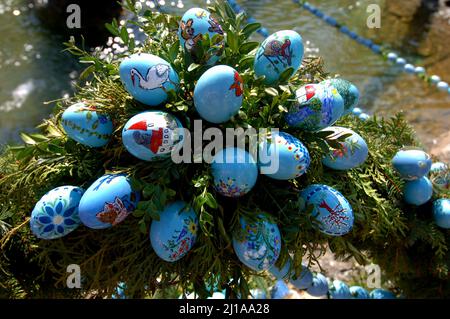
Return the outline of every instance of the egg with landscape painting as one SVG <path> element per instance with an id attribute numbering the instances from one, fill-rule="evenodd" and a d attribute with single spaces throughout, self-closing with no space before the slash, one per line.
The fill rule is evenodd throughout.
<path id="1" fill-rule="evenodd" d="M 328 138 L 333 139 L 337 139 L 341 136 L 348 135 L 343 142 L 339 142 L 342 148 L 332 150 L 328 155 L 324 157 L 322 161 L 325 166 L 337 170 L 347 170 L 352 169 L 361 165 L 365 162 L 368 156 L 368 147 L 364 139 L 357 133 L 349 129 L 341 127 L 333 126 L 323 130 L 333 132 Z"/>
<path id="2" fill-rule="evenodd" d="M 78 211 L 79 203 L 84 192 L 84 190 L 78 187 L 72 186 L 62 186 L 51 190 L 44 195 L 36 204 L 31 214 L 30 225 L 32 233 L 39 238 L 49 240 L 59 238 L 65 236 L 77 228 L 81 224 Z"/>
<path id="3" fill-rule="evenodd" d="M 411 147 L 405 147 L 405 148 L 397 152 L 392 161 L 393 166 L 401 176 L 404 180 L 416 180 L 424 176 L 429 173 L 432 164 L 431 157 L 426 153 L 423 150 Z"/>
<path id="4" fill-rule="evenodd" d="M 130 178 L 123 174 L 107 174 L 96 180 L 86 191 L 80 201 L 79 208 L 79 214 L 81 222 L 86 226 L 93 229 L 105 229 L 116 225 L 124 221 L 128 215 L 132 213 L 137 206 L 140 196 L 138 192 L 133 189 Z"/>
<path id="5" fill-rule="evenodd" d="M 343 99 L 336 89 L 331 86 L 327 86 L 320 84 L 308 84 L 298 89 L 295 93 L 295 102 L 291 106 L 285 116 L 286 121 L 289 126 L 299 128 L 306 131 L 317 131 L 332 125 L 341 117 L 344 111 L 344 101 Z"/>
<path id="6" fill-rule="evenodd" d="M 331 79 L 321 82 L 321 84 L 333 86 L 340 94 L 344 101 L 344 110 L 343 115 L 350 114 L 358 104 L 360 98 L 360 94 L 358 88 L 352 83 L 346 80 L 339 78 Z"/>
<path id="7" fill-rule="evenodd" d="M 212 65 L 216 63 L 222 55 L 224 48 L 224 33 L 222 27 L 210 12 L 201 8 L 192 8 L 187 11 L 183 15 L 179 25 L 178 35 L 181 45 L 185 52 L 187 52 L 196 63 Z M 211 48 L 207 52 L 203 52 L 204 56 L 199 56 L 199 52 L 203 50 L 199 50 L 200 42 L 205 40 L 207 35 L 211 42 Z"/>
<path id="8" fill-rule="evenodd" d="M 126 89 L 134 99 L 146 105 L 153 106 L 159 105 L 166 101 L 168 97 L 167 91 L 177 91 L 179 87 L 179 79 L 177 74 L 170 64 L 162 58 L 151 54 L 143 53 L 138 53 L 126 58 L 121 62 L 119 69 L 121 79 Z"/>
<path id="9" fill-rule="evenodd" d="M 113 124 L 108 114 L 99 111 L 96 106 L 86 104 L 82 102 L 69 106 L 63 113 L 61 119 L 61 123 L 66 134 L 72 139 L 88 147 L 101 147 L 106 145 L 110 140 L 113 130 Z"/>
<path id="10" fill-rule="evenodd" d="M 182 147 L 184 141 L 185 135 L 181 122 L 174 116 L 168 113 L 160 111 L 147 111 L 133 116 L 125 125 L 122 131 L 122 141 L 125 147 L 131 154 L 139 159 L 146 161 L 151 161 L 162 160 L 170 157 L 173 151 Z"/>
<path id="11" fill-rule="evenodd" d="M 318 229 L 323 233 L 334 236 L 341 236 L 350 232 L 353 226 L 354 221 L 353 210 L 346 198 L 338 191 L 330 186 L 315 184 L 307 187 L 301 192 L 300 196 L 302 200 L 302 205 L 301 210 L 304 211 L 310 206 L 312 206 L 312 210 L 311 214 L 315 219 Z"/>
<path id="12" fill-rule="evenodd" d="M 265 76 L 264 83 L 268 85 L 276 84 L 279 80 L 282 73 L 288 69 L 292 68 L 291 76 L 297 72 L 301 65 L 303 59 L 304 51 L 303 39 L 297 32 L 290 30 L 282 30 L 270 35 L 259 47 L 256 53 L 254 64 L 254 70 L 257 77 Z"/>
<path id="13" fill-rule="evenodd" d="M 170 262 L 174 262 L 184 257 L 191 249 L 195 244 L 199 228 L 198 219 L 193 209 L 189 207 L 187 203 L 182 201 L 177 201 L 167 205 L 162 212 L 159 213 L 159 220 L 153 219 L 150 230 L 150 239 L 152 248 L 159 257 L 165 261 Z"/>
<path id="14" fill-rule="evenodd" d="M 255 271 L 261 271 L 270 269 L 275 263 L 279 257 L 281 246 L 281 236 L 277 225 L 268 219 L 267 215 L 259 214 L 255 220 L 247 220 L 243 217 L 240 218 L 240 228 L 236 229 L 233 235 L 233 248 L 239 260 L 245 265 Z"/>

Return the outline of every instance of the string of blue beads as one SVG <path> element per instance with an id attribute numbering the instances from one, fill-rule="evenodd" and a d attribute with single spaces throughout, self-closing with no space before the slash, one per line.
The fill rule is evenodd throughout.
<path id="1" fill-rule="evenodd" d="M 228 3 L 235 12 L 239 14 L 240 13 L 245 13 L 247 17 L 247 22 L 250 23 L 256 23 L 257 21 L 252 17 L 245 12 L 245 9 L 240 6 L 236 1 L 232 0 L 227 0 Z M 265 27 L 261 27 L 261 28 L 257 30 L 257 34 L 258 33 L 265 38 L 266 38 L 269 36 L 269 32 Z"/>

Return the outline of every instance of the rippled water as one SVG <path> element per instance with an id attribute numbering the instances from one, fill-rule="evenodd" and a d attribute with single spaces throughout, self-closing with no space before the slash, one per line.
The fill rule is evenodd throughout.
<path id="1" fill-rule="evenodd" d="M 326 68 L 330 73 L 337 74 L 355 83 L 362 92 L 361 107 L 372 113 L 389 114 L 399 110 L 405 110 L 424 142 L 430 145 L 435 137 L 447 131 L 450 112 L 450 96 L 432 88 L 416 77 L 404 73 L 367 49 L 337 31 L 289 0 L 270 1 L 266 0 L 237 1 L 271 32 L 283 29 L 293 29 L 299 32 L 308 43 L 309 53 L 324 57 Z M 0 0 L 0 86 L 0 143 L 17 139 L 19 130 L 30 130 L 51 112 L 51 106 L 44 105 L 43 101 L 55 99 L 71 92 L 71 82 L 77 75 L 77 67 L 74 60 L 61 53 L 63 39 L 51 34 L 42 27 L 33 12 L 33 8 L 23 5 L 24 1 Z M 405 7 L 388 5 L 384 0 L 337 0 L 329 1 L 311 0 L 310 2 L 359 33 L 387 43 L 397 49 L 414 63 L 426 66 L 445 80 L 450 81 L 450 50 L 446 48 L 445 41 L 449 26 L 432 23 L 428 25 L 424 17 L 397 17 L 407 11 L 407 4 L 412 0 L 396 1 L 396 3 L 405 3 Z M 371 30 L 366 27 L 366 7 L 374 2 L 382 7 L 382 29 Z M 165 10 L 181 14 L 191 6 L 205 6 L 205 0 L 182 1 L 184 7 L 177 1 L 165 1 Z M 399 25 L 391 21 L 405 21 Z"/>

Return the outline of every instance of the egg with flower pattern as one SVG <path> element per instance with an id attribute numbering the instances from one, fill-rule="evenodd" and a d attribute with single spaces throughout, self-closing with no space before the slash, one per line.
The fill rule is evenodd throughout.
<path id="1" fill-rule="evenodd" d="M 133 189 L 130 178 L 123 174 L 107 174 L 96 180 L 86 191 L 80 201 L 79 208 L 79 215 L 82 223 L 89 228 L 98 229 L 103 229 L 112 227 L 122 222 L 137 206 L 139 200 L 140 194 Z"/>
<path id="2" fill-rule="evenodd" d="M 79 203 L 84 191 L 83 189 L 73 186 L 62 186 L 54 189 L 45 194 L 36 204 L 31 214 L 30 225 L 33 234 L 42 239 L 54 239 L 62 237 L 68 234 L 74 230 L 80 225 L 80 221 L 78 209 Z"/>
<path id="3" fill-rule="evenodd" d="M 243 217 L 240 218 L 240 227 L 233 234 L 233 247 L 236 254 L 241 262 L 250 268 L 256 271 L 268 270 L 273 266 L 279 257 L 281 246 L 281 236 L 277 225 L 268 219 L 267 215 L 259 214 L 254 221 L 247 220 Z"/>
<path id="4" fill-rule="evenodd" d="M 310 206 L 312 206 L 312 210 L 311 214 L 316 220 L 318 229 L 323 233 L 334 236 L 341 236 L 348 233 L 353 228 L 354 218 L 352 209 L 346 198 L 338 191 L 331 187 L 324 185 L 315 184 L 307 187 L 302 191 L 300 195 L 302 199 L 303 206 L 300 208 L 304 211 Z"/>
<path id="5" fill-rule="evenodd" d="M 69 106 L 63 113 L 61 119 L 61 123 L 67 135 L 71 138 L 79 143 L 89 147 L 101 147 L 106 145 L 110 140 L 113 130 L 113 124 L 109 116 L 106 114 L 99 112 L 96 106 L 92 105 L 88 105 L 82 102 Z"/>
<path id="6" fill-rule="evenodd" d="M 286 121 L 289 126 L 299 128 L 306 131 L 317 131 L 332 125 L 343 115 L 344 109 L 344 100 L 334 87 L 320 84 L 308 84 L 298 89 L 295 93 L 295 97 L 296 101 L 291 106 L 285 116 Z"/>
<path id="7" fill-rule="evenodd" d="M 324 157 L 322 161 L 325 166 L 337 170 L 347 170 L 352 169 L 361 165 L 364 163 L 368 156 L 368 147 L 364 139 L 360 135 L 349 129 L 341 127 L 333 126 L 323 130 L 333 132 L 328 138 L 332 139 L 336 139 L 341 136 L 350 134 L 343 142 L 339 142 L 342 148 L 331 151 L 328 155 Z"/>
<path id="8" fill-rule="evenodd" d="M 160 219 L 152 221 L 149 235 L 152 247 L 156 254 L 162 259 L 168 262 L 174 262 L 185 256 L 191 249 L 194 245 L 196 241 L 199 226 L 197 216 L 191 207 L 190 209 L 187 203 L 182 201 L 177 201 L 167 205 L 159 215 Z"/>
<path id="9" fill-rule="evenodd" d="M 310 165 L 310 156 L 306 147 L 302 144 L 300 140 L 289 134 L 283 132 L 280 132 L 269 135 L 259 146 L 259 152 L 258 163 L 262 174 L 277 180 L 287 180 L 296 178 L 304 174 Z"/>

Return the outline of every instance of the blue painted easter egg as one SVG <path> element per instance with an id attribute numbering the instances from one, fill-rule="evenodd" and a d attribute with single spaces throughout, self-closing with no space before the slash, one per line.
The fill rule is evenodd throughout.
<path id="1" fill-rule="evenodd" d="M 180 42 L 180 44 L 183 48 L 192 58 L 194 62 L 202 64 L 207 63 L 208 65 L 212 65 L 218 61 L 223 52 L 224 47 L 224 43 L 223 39 L 224 33 L 221 26 L 213 16 L 206 10 L 199 8 L 191 8 L 183 16 L 179 26 L 178 35 Z M 198 56 L 198 52 L 197 48 L 199 41 L 204 40 L 207 34 L 212 41 L 212 48 L 202 56 Z"/>
<path id="2" fill-rule="evenodd" d="M 281 131 L 270 136 L 260 143 L 259 148 L 260 149 L 259 153 L 258 162 L 260 167 L 261 173 L 278 180 L 287 180 L 296 178 L 304 174 L 307 170 L 310 164 L 310 156 L 306 147 L 302 144 L 300 140 L 289 134 Z"/>
<path id="3" fill-rule="evenodd" d="M 433 217 L 437 225 L 442 228 L 449 229 L 450 229 L 450 199 L 446 199 L 442 198 L 443 199 L 437 199 L 433 204 Z"/>
<path id="4" fill-rule="evenodd" d="M 331 138 L 337 138 L 345 134 L 351 134 L 351 136 L 347 137 L 344 142 L 339 142 L 343 149 L 338 149 L 331 151 L 328 155 L 324 157 L 322 161 L 325 166 L 337 170 L 347 170 L 352 169 L 361 165 L 364 163 L 368 156 L 368 147 L 364 139 L 360 135 L 349 129 L 341 127 L 331 127 L 324 130 L 334 132 Z"/>
<path id="5" fill-rule="evenodd" d="M 297 127 L 307 131 L 316 131 L 332 125 L 341 117 L 344 111 L 344 100 L 335 88 L 331 86 L 327 86 L 319 84 L 309 84 L 302 87 L 296 91 L 296 101 L 290 108 L 285 117 L 288 124 L 293 127 Z"/>
<path id="6" fill-rule="evenodd" d="M 431 181 L 426 177 L 422 177 L 418 179 L 413 181 L 406 181 L 404 188 L 404 199 L 406 203 L 418 206 L 423 205 L 431 199 L 433 191 L 433 187 Z"/>
<path id="7" fill-rule="evenodd" d="M 279 79 L 282 73 L 289 68 L 293 68 L 292 76 L 297 72 L 301 65 L 304 53 L 304 49 L 302 37 L 297 32 L 290 30 L 283 30 L 270 35 L 259 47 L 256 53 L 254 65 L 254 70 L 257 77 L 265 76 L 265 84 L 270 85 L 275 84 Z"/>
<path id="8" fill-rule="evenodd" d="M 326 234 L 336 236 L 341 236 L 349 232 L 353 228 L 354 218 L 352 209 L 346 198 L 338 191 L 328 186 L 315 184 L 307 187 L 301 192 L 300 196 L 304 200 L 305 208 L 310 205 L 313 205 L 312 216 L 316 218 L 319 230 Z"/>
<path id="9" fill-rule="evenodd" d="M 290 294 L 290 290 L 288 286 L 284 280 L 277 280 L 274 286 L 272 287 L 271 292 L 271 299 L 283 299 Z"/>
<path id="10" fill-rule="evenodd" d="M 306 290 L 308 294 L 315 297 L 319 297 L 326 296 L 328 292 L 329 287 L 328 286 L 328 281 L 326 277 L 319 273 L 318 273 L 313 276 L 313 278 L 312 285 Z"/>
<path id="11" fill-rule="evenodd" d="M 101 177 L 94 182 L 86 191 L 81 199 L 79 206 L 79 213 L 82 223 L 89 228 L 98 229 L 102 229 L 109 228 L 118 224 L 124 220 L 136 207 L 140 197 L 139 193 L 133 190 L 130 180 L 126 175 L 120 174 L 109 174 Z"/>
<path id="12" fill-rule="evenodd" d="M 113 299 L 128 299 L 128 298 L 125 293 L 125 291 L 127 288 L 127 287 L 126 283 L 122 282 L 119 282 L 115 290 L 115 294 L 114 294 L 110 297 Z"/>
<path id="13" fill-rule="evenodd" d="M 339 280 L 334 280 L 329 290 L 331 300 L 332 299 L 353 299 L 353 297 L 350 291 L 350 288 L 343 282 Z"/>
<path id="14" fill-rule="evenodd" d="M 214 179 L 214 186 L 217 192 L 226 197 L 239 197 L 248 193 L 256 183 L 258 175 L 258 168 L 254 157 L 246 151 L 240 148 L 229 147 L 218 152 L 212 160 L 211 168 Z"/>
<path id="15" fill-rule="evenodd" d="M 445 163 L 441 162 L 436 162 L 431 165 L 430 172 L 431 173 L 433 174 L 438 173 L 444 172 L 448 170 L 448 166 Z"/>
<path id="16" fill-rule="evenodd" d="M 82 102 L 73 105 L 66 109 L 62 115 L 61 122 L 64 129 L 68 136 L 79 143 L 89 147 L 101 147 L 106 145 L 110 140 L 113 130 L 113 124 L 109 116 L 105 114 L 98 113 L 96 106 L 89 106 Z"/>
<path id="17" fill-rule="evenodd" d="M 275 276 L 276 279 L 286 279 L 296 288 L 302 290 L 306 289 L 310 287 L 312 283 L 313 276 L 310 270 L 304 265 L 302 265 L 302 269 L 299 275 L 300 276 L 296 276 L 295 271 L 291 267 L 291 259 L 289 258 L 284 265 L 284 266 L 280 268 L 275 265 L 269 270 L 271 274 Z"/>
<path id="18" fill-rule="evenodd" d="M 250 290 L 250 294 L 249 299 L 267 299 L 267 296 L 265 292 L 261 289 L 257 289 L 252 289 Z"/>
<path id="19" fill-rule="evenodd" d="M 400 174 L 403 179 L 408 180 L 416 180 L 426 175 L 430 171 L 432 163 L 430 156 L 422 150 L 411 148 L 406 148 L 396 153 L 396 154 L 392 160 L 392 163 L 394 167 Z"/>
<path id="20" fill-rule="evenodd" d="M 396 296 L 391 292 L 387 290 L 381 289 L 375 289 L 370 292 L 370 298 L 373 299 L 396 299 Z"/>
<path id="21" fill-rule="evenodd" d="M 250 268 L 256 271 L 268 270 L 273 266 L 279 257 L 281 246 L 281 236 L 277 225 L 273 223 L 264 215 L 258 215 L 256 221 L 246 221 L 242 216 L 240 219 L 240 228 L 233 233 L 233 245 L 235 253 L 241 262 Z"/>
<path id="22" fill-rule="evenodd" d="M 195 243 L 199 226 L 197 216 L 192 208 L 187 207 L 188 204 L 182 201 L 177 201 L 166 206 L 160 214 L 160 220 L 153 220 L 150 229 L 150 238 L 151 244 L 156 254 L 162 259 L 168 262 L 174 262 L 182 258 L 188 253 Z"/>
<path id="23" fill-rule="evenodd" d="M 48 240 L 62 237 L 68 234 L 77 228 L 81 224 L 79 217 L 78 208 L 80 200 L 83 194 L 84 190 L 78 187 L 72 186 L 61 186 L 50 191 L 43 196 L 36 204 L 31 214 L 30 225 L 33 234 L 39 238 Z"/>
<path id="24" fill-rule="evenodd" d="M 344 100 L 344 110 L 343 115 L 350 114 L 357 105 L 359 101 L 360 95 L 358 88 L 352 83 L 344 79 L 336 78 L 337 79 L 332 79 L 321 82 L 321 84 L 331 84 L 338 92 Z"/>
<path id="25" fill-rule="evenodd" d="M 165 159 L 171 156 L 173 150 L 181 147 L 184 140 L 184 132 L 183 127 L 179 120 L 174 116 L 168 113 L 160 111 L 147 111 L 133 116 L 125 125 L 122 132 L 122 140 L 125 147 L 132 155 L 142 160 L 151 161 Z"/>
<path id="26" fill-rule="evenodd" d="M 199 115 L 205 120 L 212 123 L 225 123 L 238 113 L 243 101 L 243 94 L 244 86 L 243 81 L 238 72 L 229 66 L 221 65 L 212 67 L 201 76 L 196 85 L 194 91 L 194 105 Z"/>
<path id="27" fill-rule="evenodd" d="M 359 286 L 353 286 L 351 287 L 350 288 L 350 292 L 352 295 L 354 299 L 370 299 L 370 296 L 367 290 Z"/>
<path id="28" fill-rule="evenodd" d="M 121 62 L 119 70 L 121 79 L 127 91 L 138 101 L 146 105 L 155 106 L 159 105 L 166 101 L 168 97 L 167 92 L 171 90 L 178 91 L 179 79 L 177 74 L 170 64 L 166 61 L 159 57 L 151 54 L 143 53 L 138 53 L 126 58 Z"/>

